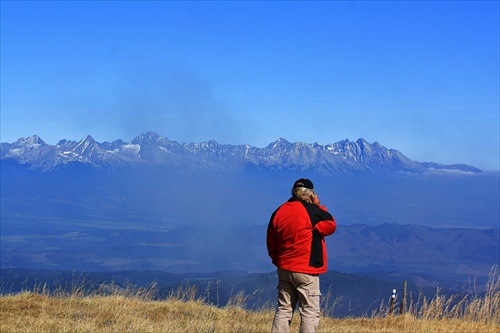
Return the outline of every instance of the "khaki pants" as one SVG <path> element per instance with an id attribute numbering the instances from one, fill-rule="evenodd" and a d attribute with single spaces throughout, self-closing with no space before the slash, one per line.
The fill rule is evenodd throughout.
<path id="1" fill-rule="evenodd" d="M 320 318 L 320 299 L 319 276 L 300 273 L 296 273 L 284 270 L 278 269 L 278 277 L 279 281 L 278 290 L 278 306 L 274 317 L 272 329 L 272 333 L 285 332 L 289 332 L 289 326 L 292 320 L 294 310 L 298 301 L 299 307 L 299 311 L 301 319 L 300 328 L 300 333 L 315 333 L 318 327 Z"/>

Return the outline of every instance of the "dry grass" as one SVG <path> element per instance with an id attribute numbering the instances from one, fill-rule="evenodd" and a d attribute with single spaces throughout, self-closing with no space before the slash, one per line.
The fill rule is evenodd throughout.
<path id="1" fill-rule="evenodd" d="M 167 332 L 269 332 L 273 316 L 273 310 L 249 311 L 243 309 L 245 298 L 243 294 L 238 294 L 223 308 L 216 307 L 196 298 L 196 290 L 192 289 L 173 291 L 165 300 L 157 300 L 155 285 L 143 289 L 110 289 L 108 285 L 89 295 L 77 289 L 70 293 L 58 292 L 50 294 L 42 290 L 36 293 L 26 292 L 0 297 L 0 332 L 42 333 L 47 332 L 148 332 L 152 333 Z M 455 297 L 447 298 L 438 294 L 430 300 L 421 296 L 417 302 L 408 304 L 405 315 L 390 315 L 386 305 L 381 305 L 379 310 L 368 317 L 336 319 L 322 317 L 319 332 L 487 332 L 496 333 L 500 332 L 500 279 L 497 268 L 493 269 L 486 294 L 480 297 L 476 294 L 462 296 L 459 300 Z M 291 332 L 298 332 L 299 319 L 297 314 L 292 323 Z"/>

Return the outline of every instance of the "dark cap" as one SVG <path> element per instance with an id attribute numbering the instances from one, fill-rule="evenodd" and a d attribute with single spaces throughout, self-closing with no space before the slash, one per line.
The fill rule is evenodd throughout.
<path id="1" fill-rule="evenodd" d="M 314 187 L 312 181 L 309 181 L 311 180 L 305 178 L 301 178 L 294 183 L 293 188 L 304 187 L 312 190 Z"/>

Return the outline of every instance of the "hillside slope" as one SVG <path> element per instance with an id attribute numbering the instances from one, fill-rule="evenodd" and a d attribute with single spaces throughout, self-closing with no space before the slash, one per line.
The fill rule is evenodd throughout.
<path id="1" fill-rule="evenodd" d="M 73 294 L 54 297 L 43 294 L 25 293 L 0 297 L 0 309 L 1 331 L 11 333 L 42 332 L 99 332 L 103 333 L 124 332 L 164 333 L 169 332 L 233 332 L 258 333 L 270 331 L 273 315 L 273 310 L 246 311 L 242 309 L 243 295 L 236 296 L 230 304 L 222 308 L 205 304 L 202 300 L 194 299 L 189 291 L 175 294 L 163 301 L 151 300 L 152 290 L 144 290 L 133 293 L 122 292 L 100 295 L 82 295 L 76 290 Z M 426 304 L 425 308 L 417 313 L 410 310 L 404 315 L 390 315 L 387 307 L 369 317 L 336 319 L 321 317 L 318 333 L 339 332 L 349 333 L 354 332 L 412 332 L 416 333 L 441 332 L 497 333 L 500 326 L 499 293 L 492 293 L 490 298 L 476 298 L 468 303 L 464 298 L 463 309 L 449 308 L 449 299 L 438 297 Z M 299 318 L 297 313 L 291 324 L 291 332 L 298 332 Z"/>

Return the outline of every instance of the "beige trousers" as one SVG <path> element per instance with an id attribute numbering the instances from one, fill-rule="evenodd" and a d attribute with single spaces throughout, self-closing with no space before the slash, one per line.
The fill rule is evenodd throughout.
<path id="1" fill-rule="evenodd" d="M 278 306 L 275 313 L 272 329 L 273 333 L 289 332 L 289 327 L 292 320 L 294 310 L 298 302 L 299 305 L 299 311 L 301 319 L 300 324 L 300 333 L 315 333 L 318 327 L 320 318 L 320 297 L 319 276 L 300 273 L 296 273 L 284 270 L 278 269 L 278 277 L 279 281 L 278 290 Z"/>

